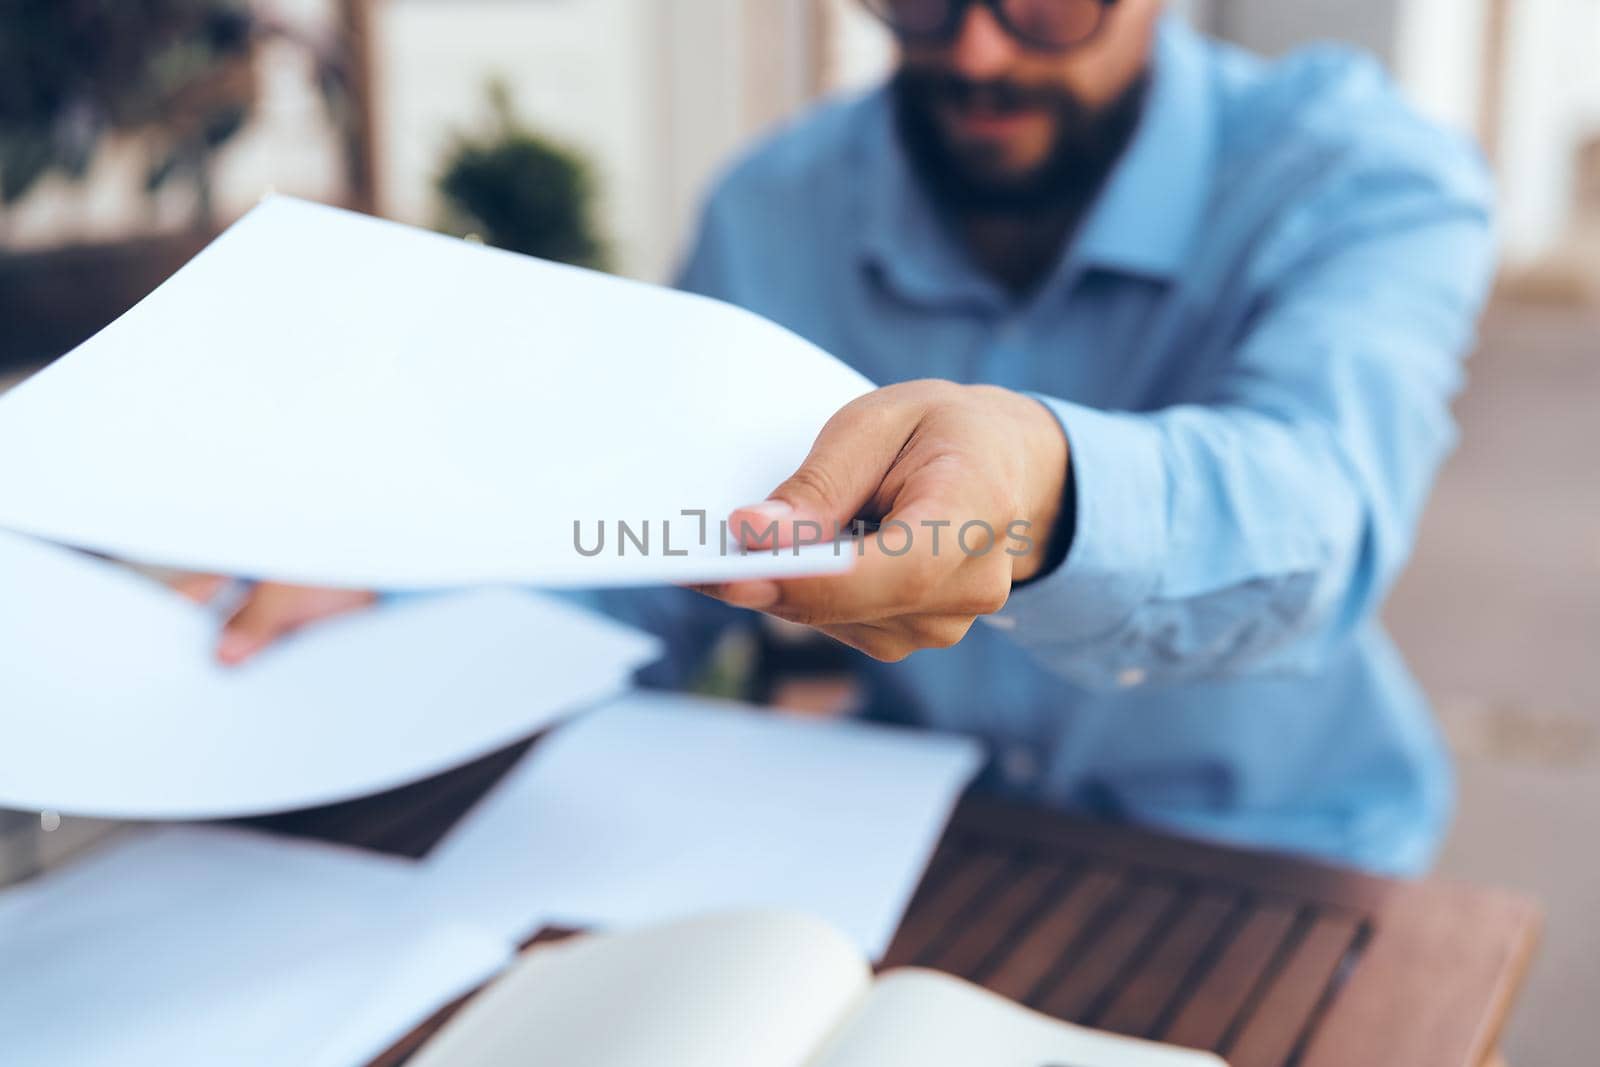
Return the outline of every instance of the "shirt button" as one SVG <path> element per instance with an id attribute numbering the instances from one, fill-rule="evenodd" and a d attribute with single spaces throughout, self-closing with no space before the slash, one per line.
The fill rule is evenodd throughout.
<path id="1" fill-rule="evenodd" d="M 1040 773 L 1039 760 L 1032 750 L 1024 746 L 1018 745 L 1008 748 L 1003 754 L 1001 760 L 1001 772 L 1006 781 L 1014 787 L 1027 787 L 1032 785 L 1038 780 Z"/>
<path id="2" fill-rule="evenodd" d="M 1135 688 L 1144 684 L 1147 679 L 1147 673 L 1143 668 L 1132 667 L 1122 670 L 1117 677 L 1117 684 L 1122 688 L 1126 689 Z"/>
<path id="3" fill-rule="evenodd" d="M 980 616 L 980 621 L 994 630 L 1005 632 L 1014 631 L 1017 626 L 1017 620 L 1012 617 L 997 615 Z"/>

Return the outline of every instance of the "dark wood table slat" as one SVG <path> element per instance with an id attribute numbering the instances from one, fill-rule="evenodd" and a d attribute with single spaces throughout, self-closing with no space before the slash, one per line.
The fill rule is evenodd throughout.
<path id="1" fill-rule="evenodd" d="M 1159 1038 L 1163 1023 L 1177 1001 L 1188 994 L 1208 950 L 1227 932 L 1228 922 L 1241 914 L 1242 901 L 1237 893 L 1208 890 L 1186 898 L 1185 909 L 1173 928 L 1124 986 L 1116 992 L 1107 1010 L 1094 1023 L 1100 1028 L 1134 1037 Z"/>
<path id="2" fill-rule="evenodd" d="M 531 739 L 487 756 L 449 772 L 384 793 L 312 810 L 241 820 L 240 824 L 260 829 L 351 844 L 416 860 L 427 854 L 443 837 L 520 759 L 538 739 Z"/>
<path id="3" fill-rule="evenodd" d="M 1318 915 L 1310 920 L 1300 939 L 1241 1023 L 1236 1039 L 1225 1043 L 1223 1050 L 1232 1067 L 1283 1067 L 1317 1020 L 1317 1008 L 1335 992 L 1332 985 L 1356 943 L 1360 923 L 1349 915 Z"/>
<path id="4" fill-rule="evenodd" d="M 955 922 L 973 909 L 1005 873 L 1015 858 L 1012 852 L 992 849 L 974 851 L 956 872 L 912 914 L 908 914 L 884 961 L 886 966 L 913 963 L 932 950 L 939 939 L 953 932 Z"/>
<path id="5" fill-rule="evenodd" d="M 1036 922 L 1027 929 L 1013 951 L 995 966 L 985 983 L 989 988 L 1019 1002 L 1028 1002 L 1042 982 L 1060 967 L 1063 959 L 1069 958 L 1074 948 L 1094 926 L 1096 920 L 1115 900 L 1124 883 L 1118 874 L 1089 868 L 1058 902 L 1041 912 Z"/>
<path id="6" fill-rule="evenodd" d="M 1148 882 L 1134 886 L 1123 898 L 1118 909 L 1098 928 L 1087 932 L 1091 938 L 1066 965 L 1057 982 L 1036 992 L 1030 1003 L 1051 1016 L 1093 1025 L 1097 1006 L 1117 989 L 1120 977 L 1131 972 L 1140 961 L 1140 952 L 1160 934 L 1164 921 L 1183 900 L 1179 888 L 1169 883 Z"/>
<path id="7" fill-rule="evenodd" d="M 1048 854 L 1093 856 L 1108 866 L 1135 871 L 1150 869 L 1177 880 L 1188 880 L 1201 887 L 1252 889 L 1259 896 L 1357 911 L 1370 911 L 1382 908 L 1401 883 L 1310 860 L 1224 847 L 1125 825 L 1087 821 L 1041 812 L 1023 811 L 1005 804 L 977 802 L 965 806 L 958 826 L 965 836 L 997 846 L 1006 842 L 1022 843 Z"/>
<path id="8" fill-rule="evenodd" d="M 955 934 L 941 951 L 917 961 L 922 965 L 956 974 L 973 975 L 987 972 L 998 957 L 1021 943 L 1030 920 L 1062 890 L 1077 873 L 1077 869 L 1069 865 L 1046 862 L 1036 862 L 1002 887 L 991 906 Z"/>
<path id="9" fill-rule="evenodd" d="M 1160 1038 L 1173 1043 L 1205 1050 L 1217 1050 L 1259 982 L 1263 980 L 1285 939 L 1294 926 L 1298 909 L 1282 906 L 1269 906 L 1252 911 L 1238 928 L 1199 982 L 1187 1002 L 1179 1008 L 1173 1023 Z"/>
<path id="10" fill-rule="evenodd" d="M 907 914 L 926 908 L 933 897 L 957 874 L 966 866 L 968 858 L 966 851 L 947 847 L 938 849 L 931 858 L 921 880 L 915 890 L 907 909 Z"/>

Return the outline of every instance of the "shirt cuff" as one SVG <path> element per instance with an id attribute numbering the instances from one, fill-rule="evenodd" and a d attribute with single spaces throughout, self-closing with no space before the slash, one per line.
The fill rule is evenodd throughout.
<path id="1" fill-rule="evenodd" d="M 1067 559 L 1053 573 L 1014 590 L 1005 608 L 984 620 L 998 629 L 1014 632 L 1026 644 L 1031 636 L 1051 644 L 1089 640 L 1116 632 L 1156 589 L 1167 544 L 1167 480 L 1160 431 L 1141 415 L 1105 412 L 1047 396 L 1035 396 L 1056 415 L 1067 437 L 1077 497 L 1076 526 Z"/>

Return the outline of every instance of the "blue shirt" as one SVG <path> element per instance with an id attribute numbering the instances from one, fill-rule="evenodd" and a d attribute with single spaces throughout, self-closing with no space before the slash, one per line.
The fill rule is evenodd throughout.
<path id="1" fill-rule="evenodd" d="M 1409 552 L 1430 485 L 1454 438 L 1450 408 L 1492 270 L 1491 186 L 1473 148 L 1415 116 L 1372 61 L 1340 49 L 1316 48 L 1272 64 L 1202 38 L 1171 19 L 1160 30 L 1147 108 L 1131 145 L 1045 284 L 1021 302 L 981 272 L 941 224 L 901 155 L 884 91 L 822 108 L 772 139 L 730 171 L 710 200 L 682 285 L 760 312 L 819 344 L 881 384 L 926 377 L 995 384 L 1041 396 L 1068 434 L 1077 496 L 1076 535 L 1062 567 L 1023 589 L 955 649 L 919 653 L 899 665 L 859 660 L 874 716 L 981 736 L 997 755 L 985 784 L 1037 803 L 1249 845 L 1311 853 L 1383 871 L 1414 873 L 1429 863 L 1452 810 L 1452 774 L 1428 707 L 1376 617 Z M 668 635 L 682 660 L 701 655 L 720 620 L 719 606 L 666 591 L 628 597 L 628 613 Z"/>

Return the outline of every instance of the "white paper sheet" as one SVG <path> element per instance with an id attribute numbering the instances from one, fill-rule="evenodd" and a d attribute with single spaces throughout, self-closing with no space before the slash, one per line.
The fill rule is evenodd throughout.
<path id="1" fill-rule="evenodd" d="M 420 598 L 322 624 L 282 642 L 242 668 L 222 668 L 215 661 L 218 620 L 205 609 L 122 567 L 28 538 L 0 532 L 0 806 L 122 818 L 211 818 L 290 810 L 374 793 L 448 769 L 530 735 L 562 714 L 595 703 L 625 688 L 630 674 L 659 653 L 655 639 L 553 599 L 505 589 Z"/>
<path id="2" fill-rule="evenodd" d="M 398 860 L 240 831 L 200 828 L 139 831 L 35 883 L 0 893 L 0 1056 L 7 1067 L 166 1067 L 176 1064 L 226 1064 L 230 1067 L 360 1067 L 430 1014 L 501 969 L 511 952 L 504 941 L 469 928 L 441 925 L 416 910 L 414 865 Z"/>
<path id="3" fill-rule="evenodd" d="M 552 586 L 623 585 L 846 569 L 850 552 L 723 557 L 717 525 L 733 508 L 759 501 L 800 463 L 828 417 L 871 384 L 821 350 L 760 317 L 712 300 L 515 255 L 305 202 L 276 197 L 263 203 L 140 305 L 65 358 L 0 399 L 0 526 L 144 562 L 326 585 L 400 589 L 512 582 Z M 639 534 L 650 523 L 648 555 L 619 538 L 619 519 Z M 574 523 L 587 550 L 605 521 L 605 551 L 588 559 L 575 548 Z M 683 511 L 704 510 L 708 548 L 700 549 L 700 523 Z"/>
<path id="4" fill-rule="evenodd" d="M 598 710 L 541 743 L 426 859 L 430 893 L 511 938 L 522 938 L 547 919 L 596 928 L 628 927 L 720 910 L 756 907 L 807 911 L 836 925 L 874 959 L 886 949 L 957 797 L 980 765 L 981 751 L 967 739 L 842 722 L 817 721 L 684 698 L 640 693 Z"/>

